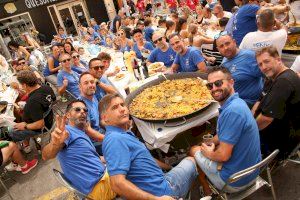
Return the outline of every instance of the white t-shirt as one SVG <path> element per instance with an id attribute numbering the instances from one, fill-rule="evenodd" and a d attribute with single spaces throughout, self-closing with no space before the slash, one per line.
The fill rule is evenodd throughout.
<path id="1" fill-rule="evenodd" d="M 9 65 L 4 57 L 0 54 L 0 72 L 4 73 L 5 72 L 8 70 L 9 66 Z"/>
<path id="2" fill-rule="evenodd" d="M 300 73 L 300 56 L 297 56 L 292 66 L 291 65 L 291 69 L 297 73 Z"/>
<path id="3" fill-rule="evenodd" d="M 224 13 L 224 17 L 231 19 L 230 18 L 232 17 L 232 13 L 227 11 L 223 11 Z"/>
<path id="4" fill-rule="evenodd" d="M 219 21 L 217 17 L 214 15 L 212 15 L 211 18 L 203 18 L 202 24 L 203 23 L 204 25 L 205 23 L 210 24 L 218 24 L 218 20 Z"/>
<path id="5" fill-rule="evenodd" d="M 299 23 L 300 19 L 300 1 L 298 0 L 290 4 L 291 8 L 291 10 L 295 16 L 298 23 Z M 293 21 L 293 18 L 291 12 L 289 12 L 289 17 L 290 21 Z"/>
<path id="6" fill-rule="evenodd" d="M 263 32 L 261 31 L 251 32 L 245 35 L 240 45 L 240 49 L 248 49 L 257 50 L 264 47 L 272 45 L 276 47 L 281 57 L 282 50 L 285 45 L 287 38 L 287 31 L 283 29 L 281 29 L 276 31 L 270 32 Z"/>

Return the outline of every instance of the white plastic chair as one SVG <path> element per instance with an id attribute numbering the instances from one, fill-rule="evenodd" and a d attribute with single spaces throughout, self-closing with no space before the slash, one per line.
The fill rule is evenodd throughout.
<path id="1" fill-rule="evenodd" d="M 210 185 L 214 192 L 218 194 L 221 199 L 226 200 L 240 200 L 245 198 L 263 186 L 266 185 L 271 188 L 273 199 L 276 200 L 276 195 L 271 176 L 270 168 L 269 165 L 273 160 L 279 152 L 278 148 L 277 150 L 273 151 L 268 157 L 264 159 L 260 162 L 255 165 L 243 170 L 236 173 L 230 176 L 222 190 L 220 191 L 217 189 L 210 183 Z M 226 193 L 224 190 L 228 184 L 233 183 L 249 175 L 255 171 L 256 170 L 260 170 L 260 174 L 265 170 L 265 168 L 267 172 L 268 182 L 259 176 L 258 176 L 253 184 L 244 190 L 236 193 Z"/>

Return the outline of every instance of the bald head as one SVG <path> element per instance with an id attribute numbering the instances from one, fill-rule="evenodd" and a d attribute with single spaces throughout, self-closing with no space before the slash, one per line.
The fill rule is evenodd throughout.
<path id="1" fill-rule="evenodd" d="M 216 39 L 216 42 L 217 48 L 222 56 L 223 56 L 229 59 L 233 58 L 237 53 L 238 52 L 238 48 L 236 43 L 234 39 L 231 36 L 227 35 L 221 35 L 220 37 Z"/>

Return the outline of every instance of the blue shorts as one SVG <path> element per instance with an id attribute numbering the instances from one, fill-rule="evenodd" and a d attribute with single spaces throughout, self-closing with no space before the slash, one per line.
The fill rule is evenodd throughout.
<path id="1" fill-rule="evenodd" d="M 203 156 L 201 152 L 199 151 L 197 151 L 194 156 L 196 161 L 198 165 L 205 174 L 210 181 L 218 190 L 222 190 L 225 185 L 225 183 L 221 177 L 220 175 L 220 171 L 217 168 L 218 163 L 207 158 L 208 157 Z M 255 179 L 254 180 L 247 184 L 247 185 L 239 187 L 234 187 L 227 185 L 224 191 L 229 193 L 233 193 L 241 191 L 248 187 L 254 183 Z"/>
<path id="2" fill-rule="evenodd" d="M 174 197 L 179 198 L 184 198 L 187 194 L 191 186 L 196 178 L 198 174 L 196 165 L 191 159 L 185 158 L 175 167 L 172 170 L 165 174 L 165 179 L 169 182 L 170 186 L 174 193 Z"/>

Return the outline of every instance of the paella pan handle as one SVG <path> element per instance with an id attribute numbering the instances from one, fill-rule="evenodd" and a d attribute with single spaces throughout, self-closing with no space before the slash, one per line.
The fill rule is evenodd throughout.
<path id="1" fill-rule="evenodd" d="M 180 126 L 186 123 L 187 121 L 185 117 L 182 117 L 182 121 L 178 122 L 177 122 L 168 123 L 168 121 L 165 121 L 164 124 L 165 127 L 175 127 Z"/>

